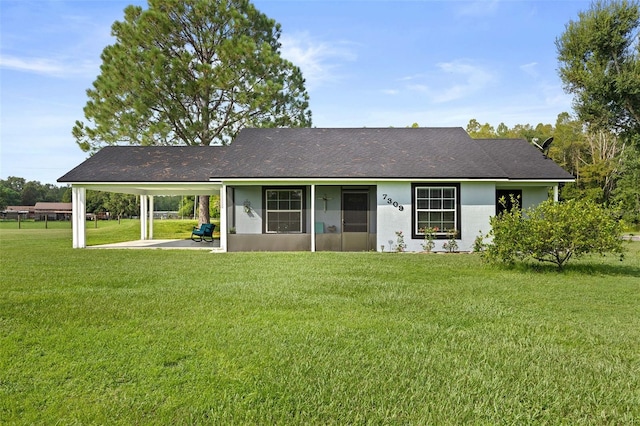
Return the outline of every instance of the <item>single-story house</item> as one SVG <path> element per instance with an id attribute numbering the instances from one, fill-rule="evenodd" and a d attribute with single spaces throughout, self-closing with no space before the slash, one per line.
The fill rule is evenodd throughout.
<path id="1" fill-rule="evenodd" d="M 52 202 L 37 202 L 34 207 L 34 212 L 36 220 L 68 220 L 72 215 L 72 203 Z"/>
<path id="2" fill-rule="evenodd" d="M 33 219 L 35 214 L 35 206 L 7 206 L 2 212 L 2 217 L 6 218 L 10 218 Z"/>
<path id="3" fill-rule="evenodd" d="M 436 250 L 442 250 L 449 230 L 456 230 L 459 250 L 470 251 L 478 234 L 490 231 L 489 221 L 499 208 L 498 198 L 512 194 L 519 197 L 525 209 L 558 194 L 558 185 L 575 179 L 526 140 L 474 140 L 461 128 L 249 128 L 241 131 L 230 146 L 113 146 L 104 148 L 57 180 L 72 185 L 74 217 L 73 247 L 85 247 L 85 189 L 91 189 L 140 195 L 141 204 L 141 239 L 151 239 L 153 232 L 153 195 L 221 195 L 220 244 L 222 251 L 392 251 L 397 243 L 397 233 L 402 232 L 407 251 L 421 251 L 425 228 L 438 228 Z"/>

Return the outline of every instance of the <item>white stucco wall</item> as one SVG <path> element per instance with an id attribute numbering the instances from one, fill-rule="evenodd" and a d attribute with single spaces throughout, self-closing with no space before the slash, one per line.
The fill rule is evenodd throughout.
<path id="1" fill-rule="evenodd" d="M 549 199 L 549 192 L 550 188 L 546 187 L 523 187 L 522 190 L 523 205 L 523 209 L 527 209 L 533 207 L 546 200 Z"/>
<path id="2" fill-rule="evenodd" d="M 379 184 L 377 194 L 377 212 L 378 216 L 377 251 L 383 244 L 385 252 L 394 250 L 397 244 L 397 237 L 396 232 L 402 231 L 407 251 L 423 251 L 422 245 L 425 239 L 412 239 L 411 182 L 398 182 L 388 183 L 384 182 Z M 472 251 L 473 243 L 481 231 L 484 235 L 490 230 L 489 217 L 495 214 L 495 187 L 493 183 L 483 182 L 479 183 L 461 183 L 460 188 L 461 218 L 461 232 L 462 238 L 458 240 L 459 251 Z M 436 240 L 433 251 L 443 251 L 443 244 L 446 240 Z M 393 202 L 398 202 L 397 208 Z M 387 202 L 391 198 L 391 203 Z"/>
<path id="3" fill-rule="evenodd" d="M 262 220 L 261 216 L 262 208 L 262 198 L 261 187 L 253 186 L 240 186 L 235 188 L 235 204 L 234 211 L 236 228 L 238 233 L 247 234 L 262 234 Z M 249 213 L 245 212 L 244 207 L 245 200 L 250 203 L 251 210 Z"/>
<path id="4" fill-rule="evenodd" d="M 485 236 L 491 229 L 489 221 L 490 217 L 495 215 L 495 184 L 490 182 L 469 183 L 462 183 L 460 188 L 461 196 L 461 229 L 462 239 L 458 243 L 460 251 L 472 251 L 475 238 L 481 233 Z"/>
<path id="5" fill-rule="evenodd" d="M 376 250 L 380 251 L 382 246 L 384 246 L 384 251 L 393 251 L 397 242 L 397 237 L 396 232 L 402 231 L 404 237 L 404 241 L 407 246 L 407 251 L 421 251 L 420 240 L 411 240 L 411 184 L 407 182 L 381 182 L 378 184 L 376 201 L 377 209 L 377 239 Z M 395 201 L 399 204 L 394 205 Z"/>

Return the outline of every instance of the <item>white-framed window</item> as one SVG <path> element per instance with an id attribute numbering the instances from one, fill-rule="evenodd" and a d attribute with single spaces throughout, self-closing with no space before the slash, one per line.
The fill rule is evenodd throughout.
<path id="1" fill-rule="evenodd" d="M 456 230 L 458 233 L 458 238 L 460 238 L 460 217 L 459 184 L 412 184 L 413 195 L 413 233 L 414 238 L 419 238 L 424 236 L 424 229 L 430 228 L 436 230 L 436 235 L 440 238 L 446 238 L 447 231 Z"/>
<path id="2" fill-rule="evenodd" d="M 301 188 L 267 188 L 265 191 L 265 233 L 302 233 L 304 228 L 304 190 Z"/>

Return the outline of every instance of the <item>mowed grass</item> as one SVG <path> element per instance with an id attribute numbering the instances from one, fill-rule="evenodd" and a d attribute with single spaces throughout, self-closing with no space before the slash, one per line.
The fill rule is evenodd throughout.
<path id="1" fill-rule="evenodd" d="M 101 220 L 95 221 L 87 221 L 85 225 L 87 236 L 87 245 L 106 244 L 140 239 L 140 220 L 122 219 L 121 221 L 113 220 L 105 221 Z M 194 226 L 198 226 L 198 220 L 165 220 L 155 219 L 153 223 L 153 235 L 155 239 L 189 239 Z M 71 230 L 71 221 L 39 221 L 27 220 L 19 223 L 15 221 L 8 221 L 0 222 L 0 233 L 4 230 L 30 230 L 35 231 L 40 230 L 44 232 L 55 229 L 66 229 Z M 215 220 L 216 230 L 213 235 L 219 238 L 219 222 Z M 71 238 L 70 232 L 67 237 Z"/>
<path id="2" fill-rule="evenodd" d="M 71 249 L 70 229 L 0 229 L 0 424 L 606 424 L 640 424 L 640 243 L 630 244 L 626 259 L 593 257 L 569 264 L 563 273 L 544 267 L 501 268 L 483 265 L 475 254 L 441 255 L 377 253 L 241 253 L 215 254 L 199 251 Z M 95 237 L 98 230 L 87 228 L 88 238 L 100 243 L 112 236 Z"/>

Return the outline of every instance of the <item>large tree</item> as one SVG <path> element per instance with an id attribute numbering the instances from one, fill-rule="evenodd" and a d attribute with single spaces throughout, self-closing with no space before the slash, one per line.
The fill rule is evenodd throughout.
<path id="1" fill-rule="evenodd" d="M 123 22 L 115 22 L 111 29 L 116 42 L 103 50 L 100 74 L 87 92 L 89 99 L 84 109 L 86 122 L 77 121 L 73 129 L 73 136 L 84 151 L 94 151 L 109 144 L 166 145 L 194 145 L 229 144 L 242 127 L 303 127 L 311 125 L 311 114 L 308 108 L 308 97 L 300 69 L 281 57 L 279 38 L 281 33 L 280 25 L 260 12 L 247 0 L 149 0 L 147 10 L 132 5 L 126 8 Z M 200 197 L 200 222 L 209 221 L 208 193 Z"/>
<path id="2" fill-rule="evenodd" d="M 574 95 L 574 107 L 579 119 L 598 130 L 603 129 L 613 131 L 618 134 L 637 134 L 640 130 L 640 42 L 639 38 L 640 18 L 640 7 L 636 1 L 616 0 L 612 1 L 598 1 L 592 4 L 589 10 L 579 13 L 579 19 L 568 23 L 563 34 L 556 41 L 559 64 L 559 73 L 566 91 Z"/>

